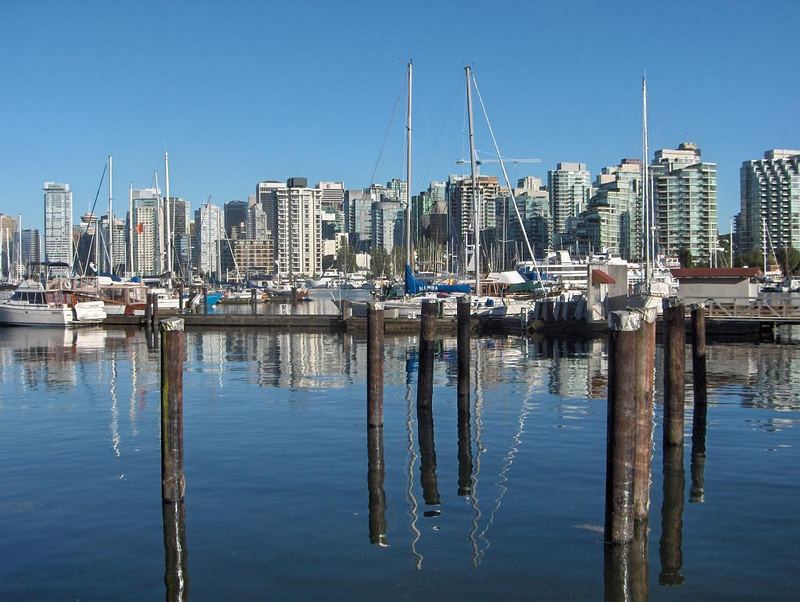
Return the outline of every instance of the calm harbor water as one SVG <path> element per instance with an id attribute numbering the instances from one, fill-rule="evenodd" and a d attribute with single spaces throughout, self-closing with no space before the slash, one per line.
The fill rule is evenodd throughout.
<path id="1" fill-rule="evenodd" d="M 606 427 L 606 355 L 603 341 L 581 343 L 500 338 L 474 340 L 471 420 L 467 432 L 457 424 L 455 339 L 442 339 L 436 357 L 432 442 L 421 438 L 415 414 L 417 337 L 387 338 L 383 475 L 368 472 L 365 395 L 366 341 L 347 335 L 280 334 L 229 329 L 204 333 L 189 330 L 184 381 L 186 499 L 183 577 L 191 599 L 504 599 L 595 600 L 604 597 L 603 523 Z M 3 534 L 0 599 L 152 600 L 165 597 L 166 528 L 160 495 L 159 357 L 140 331 L 0 328 L 0 530 Z M 766 344 L 709 346 L 709 402 L 705 462 L 692 453 L 691 385 L 687 391 L 686 442 L 682 471 L 663 474 L 661 447 L 661 405 L 657 403 L 646 586 L 651 600 L 793 600 L 800 583 L 795 555 L 800 533 L 797 505 L 800 470 L 800 346 Z"/>

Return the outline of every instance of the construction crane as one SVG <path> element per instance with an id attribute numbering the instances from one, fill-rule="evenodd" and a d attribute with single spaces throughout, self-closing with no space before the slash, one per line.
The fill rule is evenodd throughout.
<path id="1" fill-rule="evenodd" d="M 503 158 L 502 162 L 513 164 L 530 164 L 541 163 L 541 159 L 535 158 Z M 501 161 L 499 158 L 493 159 L 481 159 L 479 157 L 476 161 L 477 166 L 483 163 L 500 163 Z M 455 164 L 461 165 L 470 163 L 469 159 L 458 159 Z"/>

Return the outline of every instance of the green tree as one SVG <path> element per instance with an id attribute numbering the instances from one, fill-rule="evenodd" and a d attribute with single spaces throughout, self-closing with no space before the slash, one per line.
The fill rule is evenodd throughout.
<path id="1" fill-rule="evenodd" d="M 795 275 L 800 274 L 800 250 L 792 247 L 783 248 L 776 251 L 776 256 L 784 277 L 794 276 Z"/>
<path id="2" fill-rule="evenodd" d="M 356 271 L 357 267 L 356 262 L 356 254 L 354 249 L 348 245 L 341 245 L 337 252 L 336 265 L 338 270 L 350 273 Z"/>
<path id="3" fill-rule="evenodd" d="M 383 247 L 380 246 L 373 249 L 370 256 L 370 264 L 371 272 L 374 277 L 382 277 L 386 275 L 387 268 L 390 262 L 389 255 Z"/>
<path id="4" fill-rule="evenodd" d="M 693 265 L 693 261 L 691 252 L 689 248 L 683 247 L 677 252 L 677 256 L 679 260 L 680 264 L 682 268 L 691 268 Z"/>
<path id="5" fill-rule="evenodd" d="M 738 267 L 754 267 L 761 268 L 763 265 L 763 254 L 759 251 L 752 251 L 748 252 L 740 253 L 736 258 L 735 262 Z"/>

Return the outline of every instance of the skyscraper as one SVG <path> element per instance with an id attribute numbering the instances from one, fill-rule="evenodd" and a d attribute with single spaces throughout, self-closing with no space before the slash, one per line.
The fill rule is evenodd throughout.
<path id="1" fill-rule="evenodd" d="M 41 261 L 41 249 L 40 234 L 38 229 L 22 229 L 22 259 L 23 269 L 27 275 L 38 269 L 33 265 Z"/>
<path id="2" fill-rule="evenodd" d="M 163 213 L 160 209 L 159 190 L 152 188 L 146 188 L 132 191 L 132 202 L 133 210 L 132 221 L 133 239 L 132 244 L 134 272 L 139 275 L 161 275 L 164 270 L 164 252 L 162 239 L 164 227 Z"/>
<path id="3" fill-rule="evenodd" d="M 344 203 L 345 191 L 343 182 L 323 182 L 317 182 L 316 188 L 322 190 L 321 206 L 323 225 L 323 237 L 327 240 L 333 240 L 338 233 L 345 231 L 344 216 Z"/>
<path id="4" fill-rule="evenodd" d="M 191 274 L 192 256 L 192 245 L 190 229 L 191 219 L 191 207 L 189 201 L 179 197 L 170 197 L 169 202 L 173 240 L 172 248 L 173 254 L 173 270 L 177 275 L 187 277 Z"/>
<path id="5" fill-rule="evenodd" d="M 203 275 L 207 277 L 213 274 L 218 280 L 222 277 L 220 261 L 221 249 L 219 245 L 225 234 L 223 212 L 220 207 L 207 202 L 195 211 L 195 233 L 197 253 L 195 260 L 198 271 Z"/>
<path id="6" fill-rule="evenodd" d="M 475 213 L 472 181 L 471 177 L 457 176 L 450 176 L 446 185 L 446 194 L 450 212 L 450 231 L 451 247 L 462 261 L 462 265 L 466 265 L 468 251 L 474 244 L 473 230 Z M 496 176 L 481 175 L 477 177 L 477 182 L 480 204 L 479 211 L 481 232 L 488 229 L 493 229 L 496 224 L 496 200 L 500 191 L 499 182 Z"/>
<path id="7" fill-rule="evenodd" d="M 548 171 L 548 186 L 553 232 L 553 244 L 560 246 L 560 235 L 567 231 L 567 219 L 578 216 L 585 208 L 591 195 L 591 176 L 584 163 L 561 162 L 557 164 L 557 169 Z"/>
<path id="8" fill-rule="evenodd" d="M 73 258 L 72 229 L 72 193 L 68 184 L 44 182 L 44 196 L 45 259 L 49 262 L 63 262 L 71 266 L 54 268 L 49 271 L 52 276 L 69 276 Z"/>
<path id="9" fill-rule="evenodd" d="M 739 238 L 740 250 L 746 252 L 761 251 L 765 245 L 774 249 L 794 248 L 800 250 L 800 150 L 773 149 L 765 151 L 763 159 L 744 161 L 740 170 L 741 186 L 740 190 L 741 212 Z M 766 228 L 767 241 L 763 240 Z"/>
<path id="10" fill-rule="evenodd" d="M 404 218 L 405 210 L 402 204 L 396 201 L 380 201 L 372 204 L 371 208 L 372 212 L 372 224 L 373 248 L 381 247 L 388 252 L 391 253 L 395 246 L 402 246 L 403 242 L 404 222 Z"/>
<path id="11" fill-rule="evenodd" d="M 701 150 L 693 143 L 687 142 L 679 145 L 678 149 L 664 149 L 657 151 L 651 169 L 654 180 L 654 195 L 659 253 L 677 256 L 689 252 L 694 263 L 710 265 L 715 256 L 718 244 L 717 235 L 717 173 L 716 164 L 701 161 Z"/>
<path id="12" fill-rule="evenodd" d="M 274 182 L 261 182 L 257 188 L 257 197 L 262 204 L 267 217 L 268 228 L 271 234 L 274 262 L 278 273 L 283 276 L 303 276 L 310 277 L 322 273 L 322 258 L 323 254 L 321 208 L 322 190 L 308 187 L 306 178 L 289 178 L 285 185 Z"/>
<path id="13" fill-rule="evenodd" d="M 244 201 L 234 200 L 224 204 L 224 211 L 225 233 L 229 239 L 236 239 L 246 237 L 248 207 L 248 203 Z"/>
<path id="14" fill-rule="evenodd" d="M 14 279 L 18 277 L 19 263 L 19 252 L 18 245 L 19 241 L 18 222 L 15 218 L 0 213 L 0 277 L 7 277 Z"/>

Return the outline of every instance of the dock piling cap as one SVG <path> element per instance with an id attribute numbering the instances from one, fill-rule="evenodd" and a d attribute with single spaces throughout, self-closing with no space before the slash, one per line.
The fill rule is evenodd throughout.
<path id="1" fill-rule="evenodd" d="M 382 311 L 384 308 L 384 303 L 379 301 L 373 301 L 368 304 L 373 310 L 378 311 Z"/>
<path id="2" fill-rule="evenodd" d="M 640 312 L 626 311 L 613 311 L 609 313 L 608 322 L 609 329 L 613 331 L 636 331 L 641 327 L 642 315 Z"/>
<path id="3" fill-rule="evenodd" d="M 160 328 L 162 332 L 174 331 L 184 331 L 184 319 L 182 318 L 173 317 L 167 319 L 161 320 L 160 324 Z"/>

